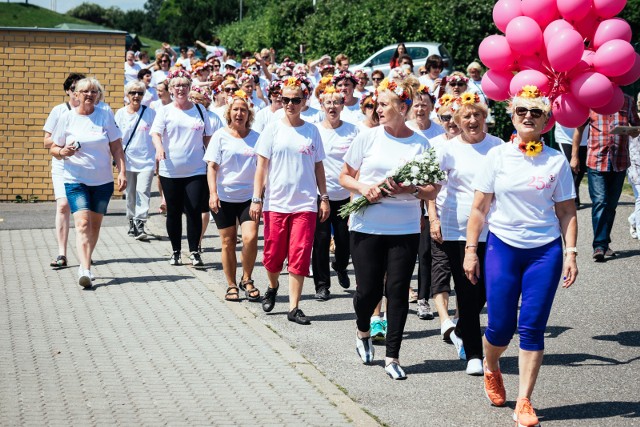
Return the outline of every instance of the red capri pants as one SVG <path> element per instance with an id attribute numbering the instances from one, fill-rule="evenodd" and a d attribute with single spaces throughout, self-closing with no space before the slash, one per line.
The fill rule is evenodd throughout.
<path id="1" fill-rule="evenodd" d="M 288 272 L 306 277 L 309 273 L 310 262 L 316 223 L 317 212 L 280 213 L 267 211 L 263 213 L 264 217 L 264 237 L 263 264 L 266 270 L 272 273 L 281 272 L 284 261 L 288 257 Z"/>

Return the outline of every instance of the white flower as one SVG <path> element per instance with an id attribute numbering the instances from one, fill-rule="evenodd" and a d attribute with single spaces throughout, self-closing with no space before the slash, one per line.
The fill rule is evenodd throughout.
<path id="1" fill-rule="evenodd" d="M 411 166 L 410 173 L 412 177 L 416 177 L 420 171 L 420 168 L 416 166 Z"/>
<path id="2" fill-rule="evenodd" d="M 402 182 L 403 187 L 404 186 L 408 186 L 411 185 L 411 182 L 408 180 L 406 180 Z"/>
<path id="3" fill-rule="evenodd" d="M 417 185 L 418 184 L 418 180 L 417 179 L 414 179 L 410 182 L 414 185 Z"/>
<path id="4" fill-rule="evenodd" d="M 425 181 L 423 179 L 419 179 L 418 182 L 418 184 L 423 185 L 425 184 Z"/>

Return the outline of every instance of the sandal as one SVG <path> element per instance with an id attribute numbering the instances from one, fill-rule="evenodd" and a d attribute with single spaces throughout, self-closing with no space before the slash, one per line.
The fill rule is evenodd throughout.
<path id="1" fill-rule="evenodd" d="M 158 211 L 158 213 L 166 216 L 166 204 L 160 204 Z"/>
<path id="2" fill-rule="evenodd" d="M 62 255 L 59 255 L 56 260 L 51 262 L 50 265 L 52 267 L 60 268 L 65 267 L 67 267 L 67 260 L 66 256 Z"/>
<path id="3" fill-rule="evenodd" d="M 260 293 L 259 289 L 254 286 L 254 282 L 251 278 L 246 280 L 241 280 L 239 284 L 239 288 L 245 292 L 245 295 L 248 301 L 255 302 L 260 300 Z M 251 285 L 251 289 L 247 289 L 247 285 Z"/>
<path id="4" fill-rule="evenodd" d="M 226 292 L 225 299 L 226 301 L 235 302 L 239 302 L 240 300 L 239 295 L 239 291 L 237 286 L 231 286 L 229 287 L 228 287 Z"/>

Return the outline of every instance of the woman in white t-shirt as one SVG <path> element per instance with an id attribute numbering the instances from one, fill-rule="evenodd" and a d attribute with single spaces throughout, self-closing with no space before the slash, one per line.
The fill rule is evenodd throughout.
<path id="1" fill-rule="evenodd" d="M 95 78 L 85 78 L 75 83 L 75 94 L 80 100 L 78 107 L 64 114 L 55 129 L 52 138 L 53 144 L 50 149 L 50 154 L 58 159 L 64 159 L 64 184 L 66 194 L 75 223 L 77 251 L 80 263 L 78 271 L 78 284 L 85 288 L 91 287 L 91 283 L 94 277 L 90 269 L 91 258 L 99 237 L 100 227 L 110 199 L 114 190 L 112 156 L 118 169 L 117 185 L 118 191 L 123 191 L 127 184 L 125 162 L 121 142 L 121 133 L 110 110 L 96 107 L 96 101 L 101 91 L 100 83 Z"/>
<path id="2" fill-rule="evenodd" d="M 587 157 L 587 145 L 589 133 L 589 129 L 585 127 L 585 130 L 582 134 L 582 138 L 579 145 L 578 152 L 578 156 L 579 168 L 577 173 L 573 172 L 574 184 L 576 191 L 576 208 L 580 207 L 579 187 L 587 171 L 586 161 Z M 567 128 L 558 123 L 556 123 L 554 127 L 554 138 L 560 150 L 565 156 L 569 162 L 571 162 L 572 154 L 572 147 L 575 130 L 574 128 Z M 589 124 L 586 125 L 588 128 Z"/>
<path id="3" fill-rule="evenodd" d="M 186 213 L 187 223 L 187 237 L 191 262 L 194 267 L 203 267 L 203 263 L 198 248 L 202 227 L 201 213 L 206 206 L 208 196 L 206 174 L 206 164 L 202 158 L 211 137 L 211 123 L 206 117 L 206 109 L 191 102 L 188 97 L 191 86 L 190 74 L 184 70 L 176 70 L 169 74 L 169 88 L 174 100 L 157 111 L 151 130 L 154 145 L 156 149 L 156 159 L 159 163 L 159 174 L 166 202 L 167 214 L 166 222 L 167 232 L 171 242 L 173 252 L 169 261 L 171 265 L 181 265 L 182 213 Z"/>
<path id="4" fill-rule="evenodd" d="M 355 124 L 356 124 L 364 119 L 364 115 L 360 109 L 359 99 L 354 96 L 355 87 L 358 83 L 358 79 L 349 71 L 340 71 L 333 76 L 331 82 L 332 85 L 344 95 L 344 108 L 341 116 L 342 120 Z"/>
<path id="5" fill-rule="evenodd" d="M 134 81 L 127 84 L 124 91 L 128 101 L 128 105 L 118 110 L 115 115 L 116 122 L 123 134 L 122 140 L 126 163 L 126 173 L 128 185 L 125 193 L 126 197 L 126 217 L 129 222 L 129 228 L 128 235 L 138 240 L 147 240 L 145 225 L 148 218 L 149 205 L 151 193 L 151 186 L 155 170 L 155 151 L 149 131 L 156 115 L 155 111 L 141 104 L 147 87 L 140 81 Z"/>
<path id="6" fill-rule="evenodd" d="M 363 362 L 368 364 L 373 361 L 374 351 L 371 340 L 370 319 L 384 292 L 387 298 L 387 322 L 385 370 L 392 379 L 405 379 L 406 375 L 399 364 L 399 352 L 408 311 L 408 294 L 417 254 L 420 229 L 420 199 L 435 198 L 438 186 L 429 184 L 425 186 L 401 186 L 386 178 L 389 171 L 404 164 L 429 147 L 428 140 L 406 126 L 405 120 L 410 111 L 415 90 L 418 86 L 417 79 L 411 76 L 398 76 L 397 80 L 383 80 L 376 91 L 377 112 L 380 120 L 380 126 L 361 133 L 354 139 L 344 158 L 345 162 L 340 177 L 340 184 L 358 197 L 366 197 L 372 204 L 363 211 L 350 215 L 351 247 L 357 285 L 354 300 L 357 323 L 356 349 Z M 391 189 L 383 191 L 379 186 L 384 183 Z"/>
<path id="7" fill-rule="evenodd" d="M 264 237 L 263 264 L 267 272 L 270 284 L 262 300 L 262 309 L 267 313 L 273 309 L 279 285 L 278 280 L 284 261 L 288 257 L 289 285 L 289 307 L 288 320 L 299 324 L 308 325 L 310 321 L 298 306 L 305 278 L 308 274 L 317 215 L 323 223 L 329 216 L 329 197 L 326 192 L 325 175 L 323 163 L 325 156 L 321 138 L 317 127 L 301 119 L 300 114 L 310 90 L 304 82 L 296 77 L 290 77 L 283 81 L 282 97 L 285 113 L 284 118 L 269 125 L 261 134 L 256 146 L 257 164 L 252 201 L 250 212 L 252 219 L 257 223 L 264 212 Z M 318 191 L 321 199 L 318 207 Z"/>
<path id="8" fill-rule="evenodd" d="M 254 284 L 252 276 L 258 249 L 258 234 L 259 222 L 253 221 L 249 213 L 256 169 L 255 148 L 259 134 L 251 129 L 254 113 L 251 101 L 244 91 L 239 90 L 233 94 L 226 116 L 227 126 L 215 132 L 203 159 L 208 162 L 207 173 L 209 189 L 209 201 L 208 205 L 212 212 L 222 240 L 222 265 L 228 286 L 225 301 L 240 301 L 238 286 L 244 291 L 246 298 L 250 301 L 258 301 L 261 293 Z M 237 258 L 236 260 L 237 223 L 242 231 L 242 274 L 239 284 L 236 280 Z"/>
<path id="9" fill-rule="evenodd" d="M 364 95 L 360 101 L 360 108 L 365 118 L 357 124 L 361 131 L 365 131 L 371 128 L 377 127 L 379 124 L 378 116 L 375 110 L 375 103 L 373 99 L 373 92 L 368 94 Z"/>
<path id="10" fill-rule="evenodd" d="M 70 213 L 70 209 L 66 194 L 64 184 L 64 161 L 53 156 L 52 159 L 52 179 L 56 204 L 56 214 L 55 221 L 56 235 L 58 246 L 58 255 L 56 259 L 50 263 L 50 266 L 56 268 L 66 267 L 68 265 L 67 256 L 67 246 L 69 230 Z M 75 84 L 86 77 L 82 74 L 74 73 L 70 73 L 63 83 L 63 88 L 68 97 L 67 101 L 54 107 L 47 118 L 43 128 L 44 132 L 44 144 L 45 148 L 50 149 L 53 143 L 52 136 L 62 116 L 72 109 L 77 107 L 80 102 L 75 93 Z"/>
<path id="11" fill-rule="evenodd" d="M 125 76 L 124 82 L 125 86 L 127 83 L 138 80 L 137 73 L 141 70 L 141 66 L 135 62 L 135 53 L 132 51 L 126 51 L 126 59 L 124 65 L 124 78 Z"/>
<path id="12" fill-rule="evenodd" d="M 493 405 L 503 406 L 507 400 L 499 364 L 500 357 L 506 349 L 517 327 L 519 332 L 519 389 L 514 418 L 519 425 L 536 426 L 538 421 L 530 401 L 543 358 L 545 329 L 557 287 L 563 275 L 562 287 L 567 288 L 573 284 L 577 275 L 576 254 L 577 225 L 574 188 L 569 164 L 561 153 L 545 145 L 540 136 L 550 117 L 550 103 L 535 86 L 525 86 L 511 102 L 512 122 L 518 134 L 513 141 L 495 148 L 489 154 L 474 183 L 475 195 L 467 227 L 464 269 L 468 280 L 475 284 L 483 275 L 486 285 L 488 324 L 484 337 L 485 357 L 484 367 L 485 391 Z M 486 221 L 489 229 L 485 265 L 483 271 L 477 252 L 479 240 Z M 563 269 L 562 239 L 566 244 Z"/>
<path id="13" fill-rule="evenodd" d="M 350 202 L 350 193 L 340 185 L 339 178 L 344 162 L 344 156 L 359 131 L 358 127 L 350 123 L 345 122 L 340 119 L 344 101 L 342 93 L 336 92 L 335 87 L 328 86 L 320 97 L 326 120 L 316 125 L 321 135 L 325 156 L 323 162 L 326 179 L 327 193 L 329 197 L 330 213 L 329 220 L 322 222 L 317 219 L 312 255 L 313 278 L 316 292 L 315 299 L 323 301 L 329 299 L 331 282 L 330 277 L 330 244 L 333 230 L 335 262 L 331 266 L 337 275 L 340 286 L 345 289 L 350 288 L 350 281 L 347 271 L 350 255 L 350 247 L 348 225 L 348 220 L 338 215 L 340 208 Z M 318 204 L 322 201 L 318 197 Z"/>
<path id="14" fill-rule="evenodd" d="M 259 133 L 261 133 L 267 125 L 277 120 L 277 117 L 275 113 L 283 107 L 281 98 L 282 84 L 282 80 L 275 80 L 268 84 L 267 91 L 267 97 L 270 103 L 269 107 L 263 109 L 256 113 L 254 122 L 252 125 L 252 129 Z"/>
<path id="15" fill-rule="evenodd" d="M 158 111 L 161 107 L 168 104 L 172 102 L 172 98 L 169 89 L 169 84 L 168 80 L 164 80 L 157 85 L 155 89 L 157 90 L 158 99 L 150 103 L 149 108 L 153 109 L 154 111 Z M 166 202 L 164 198 L 164 193 L 162 189 L 162 185 L 160 180 L 159 169 L 159 163 L 156 159 L 156 164 L 155 171 L 158 178 L 157 182 L 159 193 L 160 200 L 159 211 L 160 214 L 166 215 Z"/>
<path id="16" fill-rule="evenodd" d="M 171 56 L 167 53 L 161 53 L 156 59 L 156 63 L 159 68 L 153 72 L 151 81 L 150 86 L 155 88 L 158 84 L 168 78 L 169 72 L 171 65 Z"/>
<path id="17" fill-rule="evenodd" d="M 502 140 L 483 131 L 488 109 L 475 93 L 465 92 L 453 101 L 453 119 L 462 132 L 458 137 L 438 146 L 437 153 L 441 169 L 447 172 L 446 194 L 437 205 L 437 216 L 432 219 L 440 221 L 441 238 L 432 240 L 432 255 L 435 260 L 435 269 L 439 270 L 438 263 L 448 264 L 454 283 L 456 293 L 459 318 L 455 329 L 449 336 L 455 346 L 458 357 L 467 361 L 466 373 L 470 375 L 482 375 L 482 346 L 480 324 L 480 313 L 486 301 L 483 279 L 474 284 L 466 278 L 463 266 L 467 221 L 474 195 L 474 181 L 484 165 L 487 153 L 502 144 Z M 480 260 L 485 252 L 486 229 L 484 230 L 476 244 Z"/>
<path id="18" fill-rule="evenodd" d="M 145 106 L 149 107 L 151 103 L 159 99 L 158 94 L 156 88 L 150 87 L 151 78 L 152 72 L 146 68 L 139 71 L 137 76 L 138 80 L 144 84 L 145 88 L 144 98 L 142 100 L 141 104 Z"/>

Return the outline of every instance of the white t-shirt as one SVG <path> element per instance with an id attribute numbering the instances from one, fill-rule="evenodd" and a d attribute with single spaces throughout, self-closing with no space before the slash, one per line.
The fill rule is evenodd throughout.
<path id="1" fill-rule="evenodd" d="M 163 147 L 167 158 L 160 162 L 159 171 L 160 176 L 171 178 L 182 178 L 206 174 L 206 164 L 202 159 L 205 151 L 202 137 L 211 135 L 211 122 L 206 119 L 206 110 L 201 106 L 194 104 L 190 110 L 182 110 L 176 107 L 173 102 L 157 110 L 155 119 L 151 128 L 151 133 L 161 134 Z M 197 109 L 198 107 L 205 118 L 204 122 Z"/>
<path id="2" fill-rule="evenodd" d="M 64 162 L 64 183 L 80 183 L 90 186 L 102 185 L 113 181 L 110 147 L 109 143 L 122 137 L 121 132 L 116 123 L 113 115 L 110 111 L 96 107 L 91 115 L 79 115 L 75 109 L 61 116 L 52 138 L 55 144 L 62 147 L 73 141 L 79 141 L 81 146 L 73 156 L 68 156 Z"/>
<path id="3" fill-rule="evenodd" d="M 225 118 L 227 107 L 227 105 L 221 105 L 223 106 L 216 107 L 210 110 L 220 118 L 221 122 L 226 123 L 226 118 Z"/>
<path id="4" fill-rule="evenodd" d="M 462 241 L 466 240 L 467 225 L 474 196 L 476 175 L 483 169 L 487 154 L 493 148 L 503 144 L 502 140 L 494 136 L 487 134 L 481 142 L 473 144 L 463 142 L 459 136 L 445 143 L 437 145 L 436 154 L 442 170 L 447 172 L 446 195 L 440 204 L 436 204 L 438 215 L 440 219 L 442 236 L 445 241 Z M 484 242 L 488 231 L 485 226 L 478 240 Z"/>
<path id="5" fill-rule="evenodd" d="M 429 141 L 420 134 L 416 133 L 407 138 L 396 138 L 388 134 L 382 125 L 359 133 L 353 141 L 344 158 L 344 162 L 360 172 L 359 182 L 370 185 L 379 184 L 386 178 L 390 170 L 403 165 L 425 150 L 430 147 Z M 370 205 L 362 211 L 351 215 L 349 230 L 357 232 L 380 235 L 393 235 L 416 234 L 420 233 L 420 217 L 421 213 L 419 200 L 410 194 L 401 194 L 391 197 L 383 197 L 379 203 Z M 354 200 L 364 196 L 356 193 Z"/>
<path id="6" fill-rule="evenodd" d="M 222 201 L 236 203 L 246 202 L 252 198 L 256 168 L 255 148 L 259 135 L 256 131 L 251 130 L 245 138 L 237 138 L 231 135 L 226 128 L 221 128 L 214 133 L 204 156 L 204 160 L 214 162 L 219 165 L 217 176 L 217 190 L 218 196 Z"/>
<path id="7" fill-rule="evenodd" d="M 444 128 L 440 125 L 432 121 L 430 123 L 430 127 L 424 130 L 420 130 L 415 122 L 413 120 L 406 123 L 408 127 L 409 127 L 416 132 L 421 133 L 427 138 L 431 141 L 431 140 L 437 136 L 445 133 Z"/>
<path id="8" fill-rule="evenodd" d="M 267 105 L 262 99 L 258 98 L 257 94 L 254 90 L 251 101 L 252 100 L 254 112 L 257 112 L 265 108 Z"/>
<path id="9" fill-rule="evenodd" d="M 147 88 L 146 89 L 145 94 L 141 103 L 146 106 L 150 106 L 150 104 L 154 101 L 158 100 L 157 90 L 155 88 L 149 87 Z"/>
<path id="10" fill-rule="evenodd" d="M 565 157 L 558 151 L 546 146 L 538 156 L 526 157 L 515 144 L 507 143 L 493 150 L 488 154 L 483 169 L 476 175 L 475 189 L 485 193 L 494 193 L 495 197 L 487 219 L 490 231 L 503 241 L 513 247 L 526 249 L 540 247 L 557 239 L 561 234 L 560 225 L 553 204 L 575 198 L 575 191 L 570 167 Z"/>
<path id="11" fill-rule="evenodd" d="M 125 60 L 124 65 L 124 78 L 125 76 L 124 83 L 125 85 L 132 81 L 137 81 L 138 79 L 138 73 L 141 69 L 140 65 L 136 64 L 135 62 L 133 66 L 129 65 Z"/>
<path id="12" fill-rule="evenodd" d="M 154 88 L 160 83 L 167 79 L 168 73 L 170 72 L 161 70 L 157 70 L 152 73 L 151 83 L 150 81 L 150 87 Z"/>
<path id="13" fill-rule="evenodd" d="M 149 132 L 156 115 L 155 111 L 149 108 L 144 109 L 144 114 L 142 106 L 137 112 L 132 114 L 127 111 L 127 107 L 123 107 L 116 112 L 115 117 L 116 122 L 122 133 L 122 139 L 123 149 L 127 147 L 125 152 L 126 170 L 133 172 L 141 172 L 155 169 L 155 156 L 156 152 Z M 139 122 L 134 135 L 129 142 L 134 127 L 141 113 L 142 117 Z"/>
<path id="14" fill-rule="evenodd" d="M 443 133 L 429 140 L 429 141 L 432 146 L 437 152 L 442 149 L 439 145 L 446 144 L 450 141 L 446 136 L 446 133 Z M 437 195 L 435 200 L 436 206 L 440 205 L 441 206 L 446 197 L 446 189 L 447 191 L 446 181 L 444 181 L 439 184 L 441 184 L 441 188 Z M 428 216 L 428 212 L 425 212 L 425 216 Z"/>
<path id="15" fill-rule="evenodd" d="M 572 145 L 573 136 L 575 129 L 562 126 L 558 123 L 556 123 L 554 132 L 554 136 L 556 141 L 559 145 L 562 151 L 563 149 L 562 145 Z M 583 133 L 581 143 L 580 141 L 580 146 L 587 146 L 588 140 L 589 131 L 588 124 Z"/>
<path id="16" fill-rule="evenodd" d="M 260 136 L 256 146 L 256 153 L 270 160 L 268 168 L 268 176 L 265 190 L 264 211 L 270 211 L 284 213 L 309 212 L 317 212 L 317 185 L 315 173 L 315 164 L 325 159 L 321 137 L 319 131 L 314 125 L 307 123 L 297 127 L 291 127 L 279 120 L 266 127 Z"/>
<path id="17" fill-rule="evenodd" d="M 260 134 L 270 123 L 272 123 L 278 119 L 276 113 L 278 111 L 277 109 L 275 113 L 271 111 L 271 107 L 262 109 L 255 114 L 255 118 L 251 128 Z"/>
<path id="18" fill-rule="evenodd" d="M 324 111 L 316 109 L 312 107 L 308 107 L 308 108 L 300 113 L 300 118 L 305 121 L 312 124 L 320 123 L 324 120 L 325 116 Z M 277 110 L 275 114 L 277 120 L 281 120 L 285 115 L 285 108 L 280 108 L 282 109 Z"/>
<path id="19" fill-rule="evenodd" d="M 345 105 L 341 114 L 341 120 L 349 122 L 355 124 L 365 119 L 366 117 L 362 112 L 358 101 L 354 105 L 350 106 Z"/>
<path id="20" fill-rule="evenodd" d="M 187 57 L 187 58 L 180 57 L 175 61 L 176 65 L 180 64 L 184 69 L 190 72 L 191 72 L 192 69 L 191 64 L 191 59 Z"/>
<path id="21" fill-rule="evenodd" d="M 331 129 L 324 127 L 322 123 L 316 124 L 321 136 L 324 150 L 326 156 L 323 162 L 325 172 L 327 193 L 331 201 L 337 201 L 346 199 L 350 197 L 350 191 L 341 186 L 339 182 L 339 177 L 344 164 L 344 157 L 352 142 L 359 132 L 359 128 L 349 122 L 343 122 L 341 126 L 335 129 Z"/>
<path id="22" fill-rule="evenodd" d="M 211 111 L 207 110 L 205 110 L 204 106 L 201 105 L 201 109 L 207 116 L 209 120 L 211 128 L 212 134 L 216 132 L 218 130 L 224 127 L 224 125 L 222 121 L 218 116 L 218 115 Z"/>
<path id="23" fill-rule="evenodd" d="M 70 109 L 70 105 L 67 103 L 63 103 L 54 107 L 51 111 L 43 127 L 44 131 L 49 133 L 53 136 L 55 130 L 60 120 L 61 116 L 67 113 Z M 64 172 L 64 160 L 56 158 L 52 156 L 52 173 L 61 174 Z"/>

